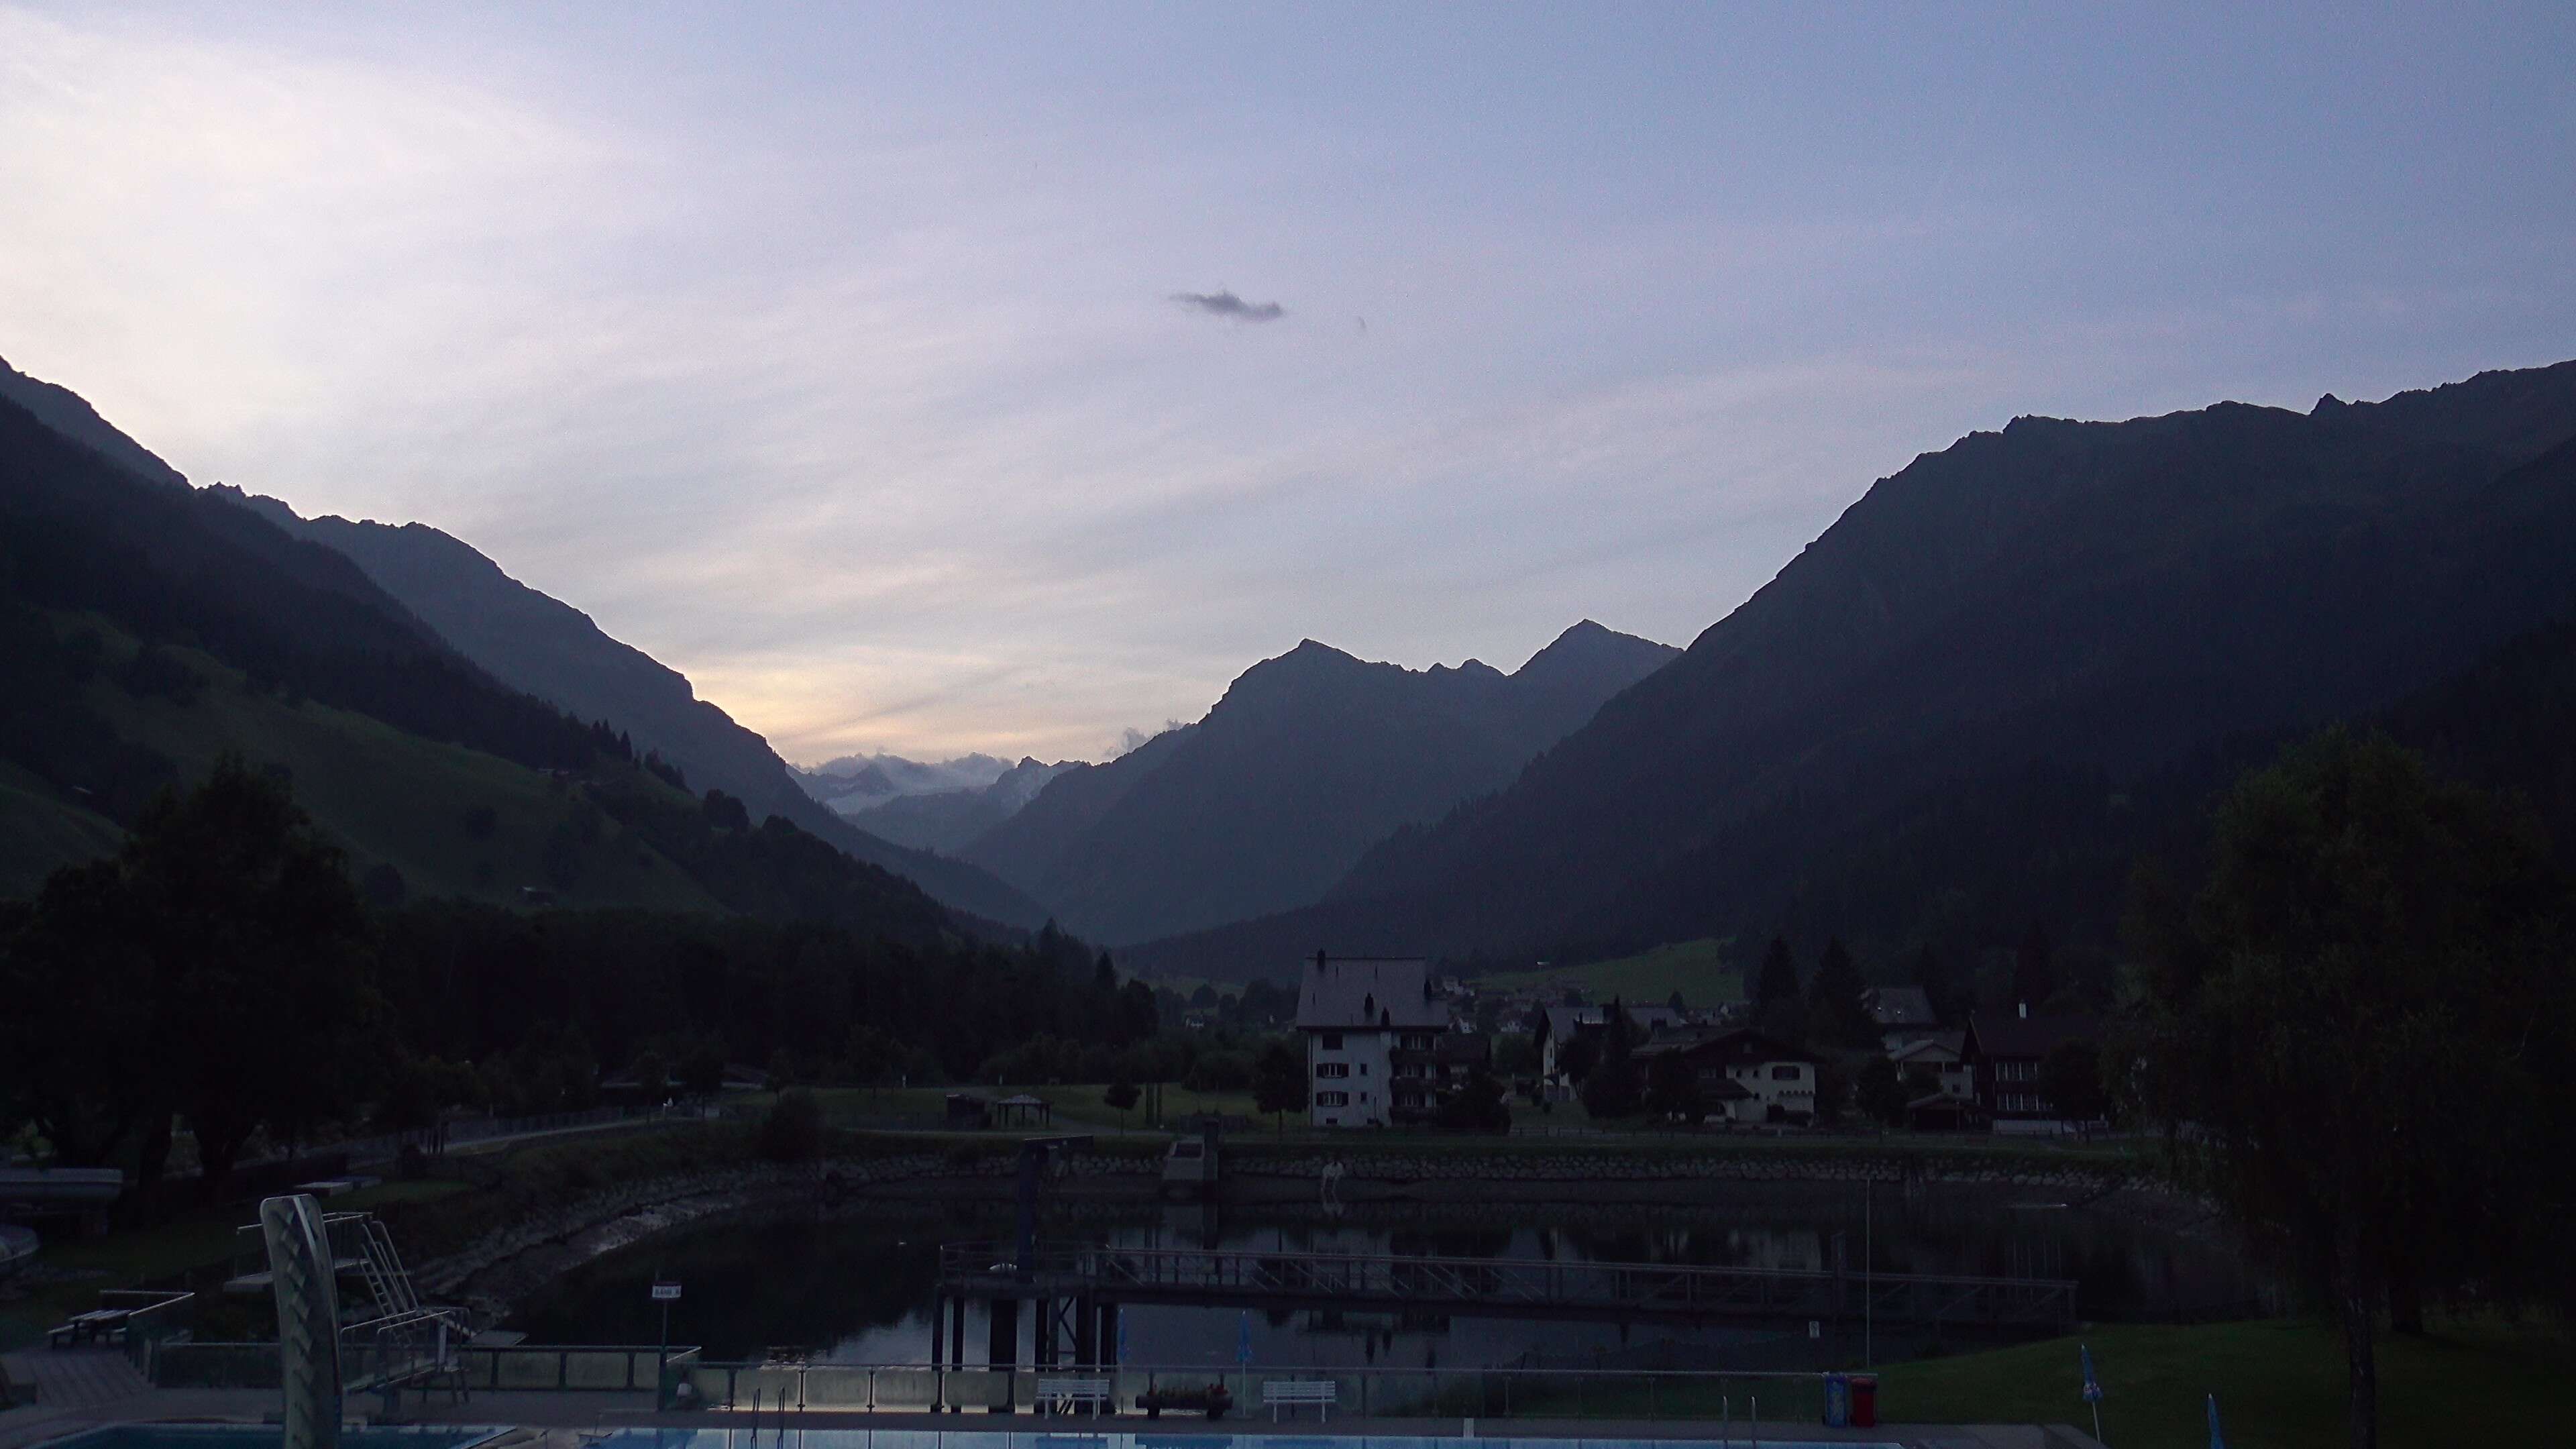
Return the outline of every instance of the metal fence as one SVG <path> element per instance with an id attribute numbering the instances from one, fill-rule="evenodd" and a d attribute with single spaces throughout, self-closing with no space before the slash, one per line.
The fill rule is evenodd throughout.
<path id="1" fill-rule="evenodd" d="M 1406 1418 L 1574 1419 L 1603 1418 L 1744 1423 L 1752 1413 L 1775 1422 L 1821 1422 L 1825 1375 L 1815 1372 L 1728 1372 L 1363 1368 L 1216 1368 L 1183 1366 L 948 1368 L 917 1364 L 693 1362 L 673 1368 L 672 1385 L 686 1384 L 689 1406 L 759 1413 L 996 1411 L 1038 1413 L 1041 1381 L 1063 1377 L 1107 1380 L 1109 1413 L 1147 1415 L 1164 1395 L 1195 1402 L 1215 1385 L 1227 1391 L 1229 1417 L 1265 1417 L 1264 1384 L 1332 1382 L 1335 1414 Z M 1158 1411 L 1191 1418 L 1204 1409 L 1167 1407 Z"/>
<path id="2" fill-rule="evenodd" d="M 652 1345 L 507 1346 L 455 1345 L 445 1349 L 458 1370 L 455 1378 L 440 1380 L 470 1390 L 551 1390 L 648 1391 L 656 1387 L 656 1363 L 664 1351 Z M 152 1363 L 151 1378 L 157 1387 L 226 1388 L 273 1388 L 280 1382 L 278 1344 L 178 1342 L 163 1344 Z M 343 1378 L 353 1384 L 384 1376 L 373 1347 L 355 1346 L 343 1350 Z M 670 1349 L 673 1361 L 694 1360 L 695 1349 Z M 408 1347 L 389 1352 L 417 1354 Z"/>
<path id="3" fill-rule="evenodd" d="M 902 1364 L 708 1362 L 694 1346 L 669 1348 L 657 1395 L 661 1405 L 758 1413 L 1040 1411 L 1040 1380 L 1067 1377 L 1106 1379 L 1111 1415 L 1200 1417 L 1209 1388 L 1224 1389 L 1230 1418 L 1265 1418 L 1264 1384 L 1332 1382 L 1335 1415 L 1416 1418 L 1687 1420 L 1744 1424 L 1752 1414 L 1772 1423 L 1820 1422 L 1824 1407 L 1824 1375 L 1816 1372 L 1599 1370 L 1490 1368 L 1116 1366 L 1103 1368 L 963 1367 Z M 651 1346 L 468 1346 L 454 1348 L 459 1388 L 489 1391 L 655 1391 L 657 1363 L 667 1351 Z M 153 1382 L 161 1388 L 276 1388 L 280 1378 L 277 1344 L 164 1341 L 152 1358 Z M 368 1365 L 344 1364 L 353 1382 Z"/>

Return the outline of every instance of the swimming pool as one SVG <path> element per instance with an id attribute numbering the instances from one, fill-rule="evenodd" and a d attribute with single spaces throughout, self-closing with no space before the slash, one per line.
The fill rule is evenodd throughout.
<path id="1" fill-rule="evenodd" d="M 35 1449 L 279 1449 L 284 1439 L 280 1425 L 199 1425 L 119 1424 L 99 1427 L 39 1445 Z M 424 1425 L 344 1428 L 338 1437 L 342 1449 L 462 1449 L 510 1431 L 505 1426 Z"/>
<path id="2" fill-rule="evenodd" d="M 925 1430 L 789 1429 L 668 1428 L 620 1430 L 591 1449 L 840 1449 L 1692 1449 L 1723 1444 L 1729 1449 L 1815 1449 L 1814 1442 L 1720 1437 L 1655 1439 L 1414 1436 L 1373 1434 L 1364 1436 L 1306 1435 L 1259 1432 L 1244 1434 L 1193 1432 L 1155 1433 L 1010 1432 Z M 1841 1449 L 1903 1449 L 1899 1444 L 1835 1441 Z"/>

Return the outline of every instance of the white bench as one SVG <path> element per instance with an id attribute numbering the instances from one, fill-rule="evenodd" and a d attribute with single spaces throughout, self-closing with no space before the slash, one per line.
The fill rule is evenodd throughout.
<path id="1" fill-rule="evenodd" d="M 1097 1414 L 1109 1412 L 1110 1380 L 1105 1377 L 1040 1377 L 1037 1386 L 1038 1407 L 1041 1413 L 1070 1414 L 1079 1408 L 1088 1413 Z"/>
<path id="2" fill-rule="evenodd" d="M 1317 1406 L 1321 1419 L 1329 1421 L 1329 1408 L 1338 1403 L 1338 1383 L 1332 1380 L 1265 1381 L 1262 1390 L 1263 1404 L 1272 1410 L 1274 1422 L 1278 1420 L 1280 1409 L 1306 1405 Z"/>

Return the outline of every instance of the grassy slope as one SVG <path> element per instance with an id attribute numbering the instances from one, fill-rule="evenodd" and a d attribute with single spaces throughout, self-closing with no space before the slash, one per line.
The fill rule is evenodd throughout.
<path id="1" fill-rule="evenodd" d="M 296 799 L 349 853 L 358 872 L 388 860 L 402 872 L 411 893 L 510 903 L 521 885 L 546 885 L 545 850 L 559 829 L 577 839 L 578 874 L 559 898 L 566 905 L 716 910 L 718 905 L 680 870 L 607 820 L 583 802 L 563 783 L 490 755 L 417 737 L 359 714 L 248 690 L 239 673 L 200 653 L 175 651 L 208 682 L 191 703 L 131 696 L 111 680 L 114 664 L 133 653 L 133 641 L 107 634 L 109 667 L 89 683 L 89 702 L 122 734 L 171 758 L 187 779 L 201 778 L 225 751 L 238 751 L 255 767 L 282 765 L 289 771 Z M 119 831 L 103 818 L 45 802 L 51 812 L 8 809 L 0 833 L 0 892 L 30 890 L 54 866 L 111 850 Z M 489 840 L 473 840 L 464 825 L 465 812 L 480 805 L 493 809 L 498 826 Z M 0 808 L 16 804 L 0 793 Z"/>
<path id="2" fill-rule="evenodd" d="M 1732 940 L 1704 939 L 1664 945 L 1634 956 L 1579 965 L 1479 977 L 1478 986 L 1492 990 L 1511 990 L 1567 983 L 1578 985 L 1597 1003 L 1615 996 L 1632 1003 L 1663 1003 L 1677 988 L 1690 1005 L 1704 1005 L 1743 1000 L 1744 986 L 1740 968 L 1728 961 Z"/>
<path id="3" fill-rule="evenodd" d="M 50 871 L 67 862 L 94 858 L 114 850 L 122 832 L 106 818 L 57 801 L 48 789 L 5 761 L 0 763 L 0 899 L 32 895 Z"/>
<path id="4" fill-rule="evenodd" d="M 2102 1420 L 2107 1441 L 2122 1448 L 2206 1444 L 2204 1396 L 2215 1392 L 2231 1449 L 2325 1449 L 2345 1443 L 2345 1365 L 2340 1337 L 2326 1326 L 2294 1320 L 2192 1326 L 2100 1325 L 2085 1334 L 2105 1390 Z M 2576 1344 L 2552 1329 L 2442 1323 L 2424 1340 L 2383 1338 L 2380 1348 L 2382 1442 L 2394 1446 L 2564 1443 L 2563 1407 L 2549 1390 L 2576 1375 Z M 2088 1428 L 2075 1339 L 2061 1339 L 1963 1356 L 1897 1365 L 1881 1371 L 1881 1416 L 1893 1422 L 2062 1422 Z"/>

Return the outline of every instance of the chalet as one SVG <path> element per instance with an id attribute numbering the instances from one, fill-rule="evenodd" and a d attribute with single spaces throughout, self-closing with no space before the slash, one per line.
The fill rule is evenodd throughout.
<path id="1" fill-rule="evenodd" d="M 1394 1121 L 1400 1105 L 1408 1112 L 1424 1111 L 1437 1100 L 1437 1079 L 1423 1075 L 1429 1068 L 1442 1067 L 1440 1038 L 1448 1035 L 1450 1009 L 1433 993 L 1426 960 L 1419 958 L 1332 957 L 1320 951 L 1306 963 L 1298 998 L 1297 1026 L 1306 1041 L 1312 1124 L 1321 1127 L 1385 1126 Z M 1411 1074 L 1398 1078 L 1399 1060 Z"/>
<path id="2" fill-rule="evenodd" d="M 1708 1115 L 1739 1123 L 1808 1123 L 1815 1118 L 1820 1057 L 1747 1028 L 1667 1030 L 1634 1050 L 1640 1071 L 1649 1071 L 1656 1056 L 1676 1053 L 1692 1066 Z"/>
<path id="3" fill-rule="evenodd" d="M 1908 1092 L 1906 1124 L 1916 1130 L 1975 1130 L 1986 1121 L 1977 1101 L 1974 1070 L 1963 1058 L 1965 1031 L 1938 1031 L 1893 1047 L 1888 1054 Z"/>
<path id="4" fill-rule="evenodd" d="M 1962 1039 L 1961 1058 L 1972 1073 L 1977 1104 L 1998 1134 L 2049 1134 L 2072 1129 L 2040 1084 L 2040 1064 L 2059 1046 L 2070 1041 L 2091 1043 L 2101 1039 L 2098 1019 L 2082 1014 L 2030 1016 L 2026 1004 L 2014 1016 L 1972 1013 Z"/>
<path id="5" fill-rule="evenodd" d="M 1544 1007 L 1534 1024 L 1534 1044 L 1541 1056 L 1541 1078 L 1555 1084 L 1568 1085 L 1557 1058 L 1564 1045 L 1580 1037 L 1598 1037 L 1606 1022 L 1607 1006 L 1553 1006 Z M 1667 1005 L 1634 1005 L 1622 1007 L 1632 1027 L 1631 1042 L 1644 1043 L 1658 1030 L 1669 1030 L 1689 1024 L 1686 1016 Z"/>

